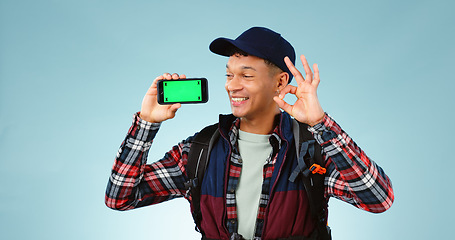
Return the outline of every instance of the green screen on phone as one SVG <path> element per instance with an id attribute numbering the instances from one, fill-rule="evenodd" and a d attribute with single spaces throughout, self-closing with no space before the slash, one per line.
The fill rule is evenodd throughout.
<path id="1" fill-rule="evenodd" d="M 163 99 L 165 103 L 172 102 L 193 102 L 202 101 L 202 95 L 201 80 L 189 80 L 185 81 L 167 81 L 163 82 Z"/>

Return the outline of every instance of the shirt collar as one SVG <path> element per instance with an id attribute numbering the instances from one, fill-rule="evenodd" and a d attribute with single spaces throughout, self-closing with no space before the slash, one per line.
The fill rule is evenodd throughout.
<path id="1" fill-rule="evenodd" d="M 275 120 L 276 125 L 269 139 L 269 141 L 273 148 L 273 155 L 278 152 L 279 148 L 280 148 L 282 143 L 281 132 L 281 123 L 282 113 L 276 115 Z M 233 122 L 231 126 L 228 134 L 230 143 L 233 147 L 237 147 L 237 143 L 240 125 L 240 118 L 236 118 Z"/>

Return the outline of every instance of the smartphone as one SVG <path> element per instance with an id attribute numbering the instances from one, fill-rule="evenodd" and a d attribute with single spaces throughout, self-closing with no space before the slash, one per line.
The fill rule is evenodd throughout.
<path id="1" fill-rule="evenodd" d="M 159 80 L 157 83 L 157 87 L 158 93 L 157 98 L 159 104 L 169 104 L 180 103 L 185 104 L 206 103 L 208 100 L 208 82 L 206 78 L 186 78 L 188 79 L 168 80 Z"/>

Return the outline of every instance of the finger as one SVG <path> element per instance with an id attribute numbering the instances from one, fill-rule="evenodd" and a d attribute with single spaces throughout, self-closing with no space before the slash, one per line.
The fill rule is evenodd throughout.
<path id="1" fill-rule="evenodd" d="M 175 80 L 179 79 L 179 75 L 177 73 L 173 73 L 172 75 L 172 79 Z"/>
<path id="2" fill-rule="evenodd" d="M 148 90 L 146 94 L 150 94 L 155 95 L 157 94 L 157 83 L 159 80 L 163 80 L 164 79 L 163 75 L 161 75 L 154 79 L 154 80 Z"/>
<path id="3" fill-rule="evenodd" d="M 285 57 L 285 59 L 284 60 L 289 70 L 290 70 L 292 74 L 295 78 L 298 84 L 303 83 L 301 82 L 305 81 L 305 80 L 302 75 L 297 69 L 289 58 L 290 57 Z"/>
<path id="4" fill-rule="evenodd" d="M 164 76 L 162 75 L 157 77 L 156 77 L 152 83 L 151 87 L 156 87 L 158 81 L 165 79 L 164 78 Z"/>
<path id="5" fill-rule="evenodd" d="M 296 87 L 292 85 L 287 85 L 286 87 L 281 90 L 279 94 L 279 98 L 282 99 L 284 98 L 286 94 L 290 93 L 295 95 L 296 91 L 297 91 L 297 87 Z"/>
<path id="6" fill-rule="evenodd" d="M 169 119 L 171 119 L 175 117 L 177 111 L 181 106 L 181 104 L 179 103 L 175 103 L 177 104 L 174 104 L 169 107 L 168 118 Z"/>
<path id="7" fill-rule="evenodd" d="M 287 103 L 287 102 L 280 98 L 275 96 L 273 99 L 281 109 L 282 109 L 288 113 L 291 114 L 292 110 L 292 108 L 293 106 Z"/>
<path id="8" fill-rule="evenodd" d="M 168 109 L 173 113 L 175 113 L 181 106 L 181 104 L 179 103 L 178 103 L 171 105 L 172 106 Z"/>
<path id="9" fill-rule="evenodd" d="M 316 84 L 314 85 L 318 86 L 320 81 L 319 72 L 318 66 L 317 64 L 313 64 L 314 75 L 313 84 Z"/>
<path id="10" fill-rule="evenodd" d="M 154 81 L 156 81 L 164 79 L 164 77 L 165 76 L 161 75 L 157 77 L 156 77 Z"/>
<path id="11" fill-rule="evenodd" d="M 180 79 L 186 79 L 186 75 L 185 74 L 181 74 L 180 77 Z"/>
<path id="12" fill-rule="evenodd" d="M 172 78 L 172 75 L 169 73 L 164 73 L 163 75 L 164 79 L 169 80 L 173 79 Z"/>
<path id="13" fill-rule="evenodd" d="M 309 66 L 305 56 L 302 54 L 300 57 L 301 60 L 303 65 L 304 69 L 306 75 L 305 80 L 310 82 L 311 83 L 313 79 L 313 74 L 310 67 Z"/>

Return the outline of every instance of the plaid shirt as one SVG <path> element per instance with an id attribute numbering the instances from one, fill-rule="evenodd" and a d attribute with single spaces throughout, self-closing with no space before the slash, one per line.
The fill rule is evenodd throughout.
<path id="1" fill-rule="evenodd" d="M 190 137 L 172 148 L 162 159 L 151 164 L 146 164 L 148 151 L 159 128 L 160 124 L 154 124 L 142 120 L 135 114 L 133 123 L 126 138 L 119 149 L 106 190 L 105 202 L 108 207 L 119 210 L 125 210 L 149 205 L 180 197 L 185 197 L 186 190 L 184 184 L 187 180 L 187 175 L 185 169 L 192 138 Z M 335 197 L 367 211 L 374 212 L 382 212 L 388 209 L 392 204 L 394 197 L 390 180 L 380 167 L 368 158 L 365 154 L 339 126 L 330 116 L 326 115 L 322 123 L 308 129 L 322 147 L 326 162 L 327 173 L 325 179 L 325 198 Z M 229 132 L 229 136 L 232 149 L 229 165 L 228 184 L 226 196 L 227 228 L 230 234 L 236 233 L 238 228 L 237 211 L 235 201 L 235 190 L 238 184 L 242 165 L 237 143 L 239 122 L 238 118 L 233 124 Z M 279 127 L 277 127 L 269 139 L 273 149 L 263 168 L 264 179 L 262 188 L 255 232 L 255 239 L 260 239 L 263 227 L 266 207 L 268 203 L 271 178 L 277 153 L 281 145 Z"/>

